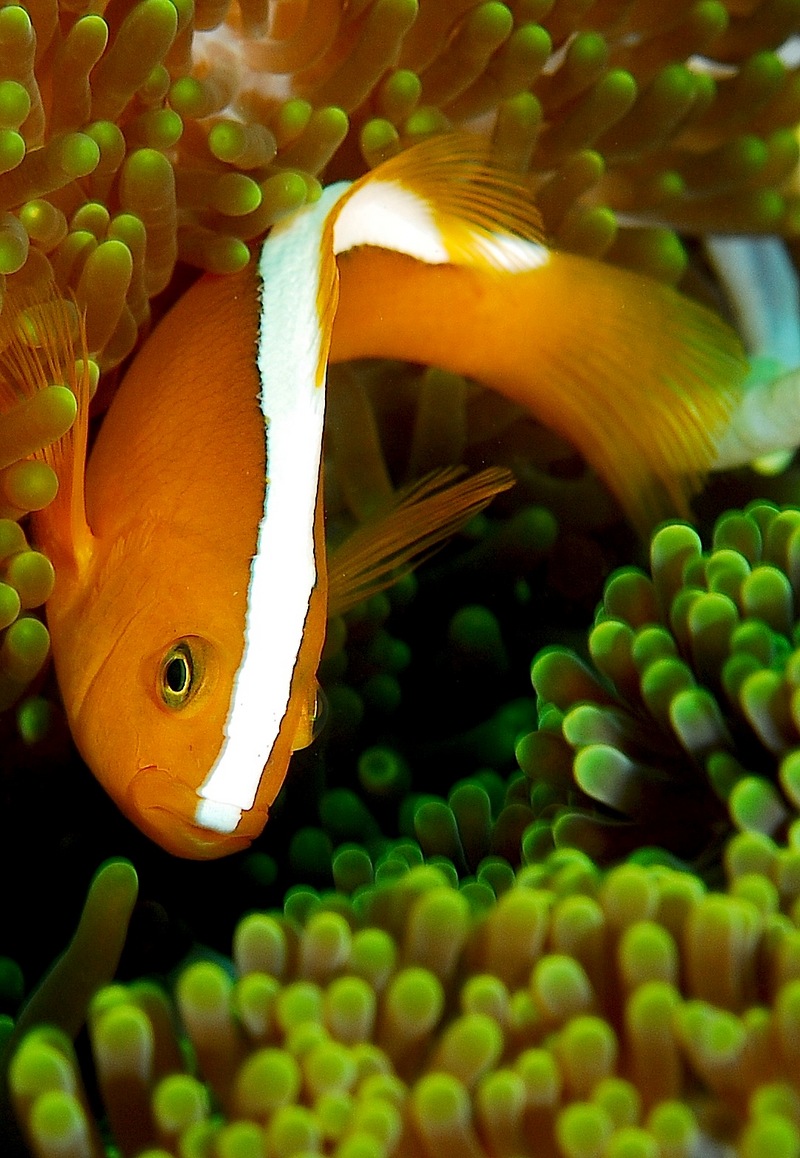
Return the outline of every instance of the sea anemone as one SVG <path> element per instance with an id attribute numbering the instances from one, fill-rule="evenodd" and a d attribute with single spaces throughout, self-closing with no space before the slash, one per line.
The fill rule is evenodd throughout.
<path id="1" fill-rule="evenodd" d="M 353 177 L 419 138 L 458 126 L 488 135 L 499 159 L 527 173 L 550 236 L 565 248 L 628 265 L 674 283 L 686 271 L 686 254 L 674 230 L 701 235 L 714 230 L 794 233 L 800 89 L 786 44 L 800 23 L 797 3 L 736 3 L 717 0 L 659 8 L 610 0 L 592 5 L 413 2 L 206 4 L 153 0 L 122 3 L 92 14 L 55 1 L 43 6 L 9 5 L 0 16 L 0 275 L 52 273 L 59 290 L 73 295 L 86 319 L 87 350 L 102 372 L 117 366 L 150 323 L 154 297 L 179 292 L 175 263 L 222 273 L 240 269 L 271 225 L 317 195 L 323 177 Z M 2 415 L 10 470 L 4 490 L 13 515 L 37 508 L 54 480 L 26 457 L 63 433 L 64 407 L 51 396 Z"/>
<path id="2" fill-rule="evenodd" d="M 15 1137 L 8 1103 L 7 1069 L 10 1057 L 24 1035 L 34 1027 L 46 1024 L 54 1032 L 64 1033 L 68 1041 L 77 1034 L 85 1020 L 90 1000 L 101 986 L 109 984 L 114 977 L 124 945 L 130 918 L 137 896 L 137 876 L 130 862 L 117 859 L 100 866 L 90 884 L 79 922 L 70 943 L 29 998 L 15 1023 L 7 1016 L 0 1017 L 0 1135 L 4 1148 L 12 1145 Z M 13 962 L 5 961 L 5 972 L 14 971 Z"/>
<path id="3" fill-rule="evenodd" d="M 708 1145 L 728 1145 L 743 1158 L 796 1154 L 800 1145 L 800 1104 L 797 1097 L 798 935 L 794 920 L 779 915 L 776 889 L 766 874 L 777 849 L 742 850 L 730 894 L 709 893 L 691 873 L 629 865 L 603 874 L 580 852 L 558 852 L 540 867 L 524 869 L 499 893 L 458 890 L 434 867 L 414 868 L 396 882 L 361 890 L 353 897 L 294 891 L 281 914 L 253 913 L 238 923 L 231 962 L 197 959 L 179 971 L 172 1001 L 161 988 L 146 982 L 100 990 L 91 1005 L 89 1027 L 95 1071 L 113 1144 L 127 1154 L 283 1155 L 321 1153 L 346 1158 L 529 1155 L 575 1158 L 697 1154 Z M 28 1032 L 11 1060 L 8 1085 L 22 1128 L 35 1158 L 105 1154 L 69 1038 L 49 1027 Z"/>
<path id="4" fill-rule="evenodd" d="M 312 749 L 310 777 L 296 770 L 304 831 L 278 808 L 265 842 L 243 861 L 199 873 L 138 845 L 173 925 L 231 922 L 277 874 L 335 882 L 339 897 L 294 889 L 282 915 L 251 917 L 237 935 L 233 961 L 185 965 L 172 1002 L 146 983 L 99 994 L 89 1019 L 98 1080 L 118 1144 L 175 1149 L 182 1130 L 186 1153 L 259 1154 L 259 1146 L 309 1147 L 318 1137 L 342 1158 L 409 1152 L 522 1153 L 531 1131 L 566 1158 L 689 1155 L 700 1140 L 735 1146 L 744 1158 L 798 1154 L 796 884 L 793 656 L 795 566 L 782 540 L 789 512 L 761 556 L 747 546 L 768 521 L 764 505 L 733 518 L 719 549 L 748 563 L 739 588 L 718 590 L 699 577 L 708 559 L 690 528 L 671 528 L 661 542 L 668 562 L 687 545 L 698 573 L 670 580 L 681 616 L 658 603 L 651 623 L 638 622 L 637 592 L 662 580 L 628 572 L 609 585 L 608 623 L 595 627 L 599 676 L 563 652 L 541 658 L 542 741 L 519 748 L 524 774 L 511 771 L 512 748 L 533 707 L 509 692 L 520 652 L 579 631 L 604 571 L 636 550 L 607 496 L 569 451 L 454 376 L 403 371 L 403 391 L 422 390 L 409 463 L 398 464 L 399 435 L 387 450 L 393 484 L 445 462 L 481 457 L 499 429 L 504 455 L 522 465 L 533 442 L 539 458 L 520 467 L 519 505 L 483 522 L 466 557 L 436 560 L 429 585 L 445 597 L 416 603 L 412 653 L 429 703 L 420 706 L 406 635 L 386 615 L 410 602 L 413 580 L 331 626 L 327 681 L 334 710 L 329 765 Z M 796 233 L 799 86 L 787 44 L 800 27 L 798 0 L 450 3 L 445 0 L 281 0 L 261 6 L 122 1 L 95 13 L 49 1 L 0 11 L 0 276 L 49 271 L 86 316 L 88 351 L 110 387 L 116 368 L 195 270 L 236 271 L 274 223 L 317 195 L 321 180 L 350 179 L 422 137 L 457 126 L 486 135 L 503 162 L 528 175 L 549 235 L 559 246 L 634 268 L 718 303 L 719 290 L 689 238 L 720 231 Z M 34 861 L 73 868 L 83 849 L 137 841 L 74 768 L 43 760 L 27 788 L 43 815 L 7 810 L 9 895 Z M 40 1027 L 18 1049 L 12 1080 L 33 1151 L 46 1157 L 83 1133 L 103 1152 L 68 1040 Z M 36 406 L 10 405 L 0 420 L 1 514 L 15 520 L 47 498 L 27 459 L 63 433 L 69 401 L 45 390 Z M 637 748 L 624 731 L 606 731 L 580 767 L 629 767 L 642 808 L 578 776 L 572 724 L 635 720 Z M 649 632 L 687 686 L 653 684 L 657 700 L 644 702 L 638 666 L 623 684 L 610 635 L 625 636 Z M 665 866 L 627 865 L 606 874 L 580 852 L 552 849 L 553 837 L 609 860 L 654 842 L 729 880 L 729 895 L 707 893 L 700 878 Z M 331 466 L 330 511 L 345 524 L 364 515 L 389 478 Z M 0 599 L 26 613 L 47 584 L 39 558 L 19 536 L 4 571 Z M 263 1054 L 284 1098 L 253 1123 L 233 1096 Z M 693 606 L 720 594 L 730 601 L 738 651 L 722 661 L 716 620 L 696 634 Z M 341 464 L 369 441 L 355 407 L 329 445 Z M 22 638 L 20 668 L 4 642 L 0 662 L 15 695 L 37 668 Z M 384 376 L 374 393 L 389 400 L 399 378 L 387 366 L 351 371 L 359 381 Z M 133 1103 L 148 1134 L 132 1136 L 125 1115 Z M 444 608 L 441 651 L 426 615 Z M 260 937 L 279 955 L 245 957 Z M 36 699 L 25 734 L 38 735 Z M 720 677 L 735 658 L 732 690 Z"/>
<path id="5" fill-rule="evenodd" d="M 558 844 L 577 844 L 600 859 L 654 844 L 690 859 L 710 855 L 737 829 L 785 838 L 794 831 L 800 797 L 797 784 L 800 749 L 796 692 L 800 510 L 757 501 L 742 511 L 728 511 L 716 520 L 711 550 L 703 551 L 697 531 L 684 524 L 670 524 L 657 531 L 651 546 L 651 574 L 626 566 L 610 577 L 587 644 L 594 671 L 575 653 L 559 647 L 544 650 L 533 662 L 532 677 L 538 696 L 539 728 L 519 744 L 518 757 L 534 792 L 551 790 L 552 835 Z"/>
<path id="6" fill-rule="evenodd" d="M 200 4 L 140 0 L 85 14 L 70 5 L 10 6 L 2 11 L 0 79 L 0 273 L 12 274 L 36 253 L 47 259 L 62 290 L 71 289 L 86 314 L 89 352 L 110 368 L 129 352 L 150 313 L 150 300 L 169 285 L 177 260 L 218 272 L 240 268 L 271 224 L 318 193 L 317 177 L 328 170 L 351 178 L 408 142 L 451 126 L 470 126 L 489 134 L 503 159 L 533 174 L 532 184 L 550 232 L 560 244 L 638 266 L 674 280 L 684 267 L 680 246 L 666 237 L 665 226 L 695 233 L 724 230 L 793 232 L 796 210 L 791 181 L 799 153 L 793 130 L 800 113 L 796 70 L 783 62 L 780 49 L 800 21 L 796 3 L 683 3 L 663 8 L 610 1 L 587 6 L 383 0 L 355 5 L 336 3 Z M 637 228 L 617 235 L 617 212 L 641 219 Z"/>

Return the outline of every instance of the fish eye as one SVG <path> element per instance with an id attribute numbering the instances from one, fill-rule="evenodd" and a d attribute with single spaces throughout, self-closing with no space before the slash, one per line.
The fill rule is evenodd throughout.
<path id="1" fill-rule="evenodd" d="M 166 706 L 174 710 L 180 710 L 189 702 L 202 683 L 202 665 L 199 655 L 188 640 L 183 639 L 173 644 L 162 659 L 159 678 L 159 688 L 162 700 Z"/>

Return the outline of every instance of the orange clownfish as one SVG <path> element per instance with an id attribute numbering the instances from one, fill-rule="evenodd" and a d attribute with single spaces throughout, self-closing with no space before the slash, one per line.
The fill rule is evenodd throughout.
<path id="1" fill-rule="evenodd" d="M 327 362 L 365 356 L 386 356 L 437 364 L 475 377 L 519 402 L 575 442 L 635 517 L 647 518 L 666 497 L 678 506 L 711 457 L 708 430 L 724 422 L 742 367 L 736 338 L 713 314 L 643 277 L 549 249 L 522 179 L 492 166 L 480 146 L 461 136 L 434 139 L 399 155 L 355 183 L 326 187 L 319 200 L 272 229 L 257 262 L 236 276 L 201 278 L 162 321 L 137 356 L 111 405 L 85 470 L 89 361 L 75 359 L 65 318 L 52 325 L 60 299 L 52 297 L 38 314 L 12 287 L 0 321 L 0 364 L 18 388 L 33 389 L 60 374 L 78 394 L 78 418 L 71 432 L 45 452 L 60 478 L 59 496 L 33 520 L 36 539 L 55 562 L 57 579 L 47 612 L 57 675 L 74 738 L 87 763 L 124 813 L 156 842 L 177 855 L 210 859 L 245 847 L 261 832 L 294 750 L 310 740 L 317 670 L 329 609 L 340 610 L 385 582 L 391 569 L 446 535 L 512 482 L 506 471 L 492 470 L 458 483 L 450 474 L 421 485 L 373 528 L 362 528 L 327 576 L 320 472 Z M 26 343 L 32 326 L 45 357 L 31 359 Z"/>

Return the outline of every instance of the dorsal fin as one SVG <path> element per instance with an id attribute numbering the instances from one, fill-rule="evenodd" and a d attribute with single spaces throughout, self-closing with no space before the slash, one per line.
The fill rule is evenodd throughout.
<path id="1" fill-rule="evenodd" d="M 398 492 L 390 506 L 362 525 L 331 553 L 328 560 L 328 616 L 340 614 L 394 582 L 484 508 L 494 496 L 514 485 L 513 474 L 502 467 L 490 468 L 465 478 L 465 467 L 448 467 L 433 472 L 417 482 Z"/>
<path id="2" fill-rule="evenodd" d="M 45 275 L 31 262 L 32 270 L 9 277 L 0 317 L 0 397 L 10 406 L 24 399 L 32 399 L 51 386 L 67 387 L 75 397 L 77 410 L 74 422 L 58 440 L 35 451 L 35 457 L 51 466 L 59 481 L 59 492 L 47 508 L 35 514 L 35 532 L 59 563 L 70 558 L 79 560 L 89 548 L 91 536 L 86 519 L 84 501 L 84 479 L 88 423 L 88 407 L 91 388 L 91 365 L 86 344 L 85 323 L 75 304 L 58 293 L 51 276 Z"/>
<path id="3" fill-rule="evenodd" d="M 532 268 L 547 261 L 542 221 L 526 177 L 505 167 L 491 155 L 490 147 L 482 138 L 463 132 L 434 136 L 391 158 L 351 185 L 333 211 L 333 249 L 338 255 L 357 245 L 372 245 L 401 252 L 424 262 L 464 265 L 486 271 L 511 272 Z"/>

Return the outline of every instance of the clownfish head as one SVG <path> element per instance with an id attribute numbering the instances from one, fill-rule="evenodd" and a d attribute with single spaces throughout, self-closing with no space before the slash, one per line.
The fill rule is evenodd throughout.
<path id="1" fill-rule="evenodd" d="M 56 664 L 65 700 L 71 703 L 72 731 L 81 754 L 122 812 L 144 833 L 172 854 L 195 859 L 214 859 L 246 848 L 265 826 L 270 807 L 285 778 L 292 753 L 314 739 L 318 699 L 316 672 L 325 627 L 326 595 L 322 584 L 314 589 L 294 659 L 283 667 L 283 690 L 265 687 L 261 711 L 248 717 L 244 735 L 232 709 L 245 652 L 243 599 L 237 594 L 223 598 L 224 577 L 204 568 L 202 556 L 195 559 L 195 584 L 177 583 L 174 573 L 158 579 L 146 556 L 121 560 L 80 616 L 81 629 L 68 651 L 56 648 Z M 120 621 L 119 608 L 135 608 L 125 623 Z M 129 597 L 134 584 L 142 594 L 135 600 Z M 104 652 L 97 647 L 101 638 L 109 641 Z"/>

